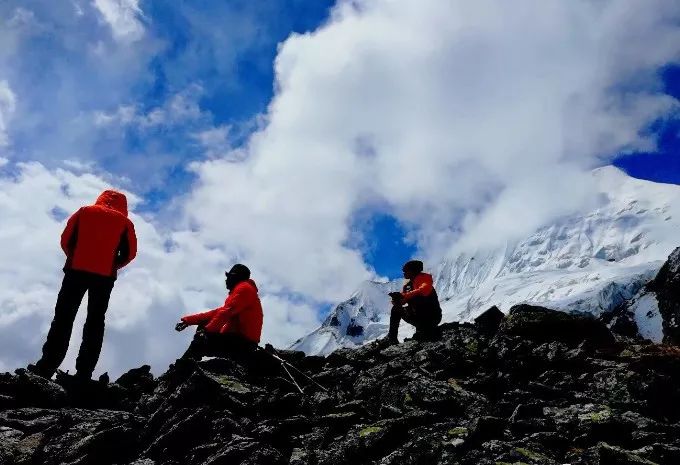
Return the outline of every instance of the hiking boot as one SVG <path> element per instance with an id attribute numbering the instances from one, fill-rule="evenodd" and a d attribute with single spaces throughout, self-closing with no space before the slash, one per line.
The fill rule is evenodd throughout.
<path id="1" fill-rule="evenodd" d="M 399 342 L 397 338 L 389 335 L 381 339 L 378 339 L 376 342 L 380 348 L 384 348 L 399 344 Z"/>
<path id="2" fill-rule="evenodd" d="M 81 372 L 76 372 L 76 373 L 73 377 L 74 380 L 81 383 L 86 384 L 87 384 L 93 381 L 92 379 L 92 375 L 91 373 Z"/>
<path id="3" fill-rule="evenodd" d="M 54 374 L 54 372 L 50 373 L 42 369 L 36 364 L 28 364 L 26 368 L 26 371 L 46 379 L 50 380 Z"/>

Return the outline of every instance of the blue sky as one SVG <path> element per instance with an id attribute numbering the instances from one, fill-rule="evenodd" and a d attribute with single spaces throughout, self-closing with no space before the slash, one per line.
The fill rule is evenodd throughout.
<path id="1" fill-rule="evenodd" d="M 657 134 L 658 140 L 658 150 L 651 153 L 640 153 L 621 156 L 614 161 L 614 165 L 624 170 L 630 175 L 638 178 L 667 183 L 680 184 L 680 120 L 676 117 L 661 121 L 653 125 L 651 130 Z M 670 67 L 662 71 L 663 81 L 666 92 L 680 100 L 680 67 Z"/>

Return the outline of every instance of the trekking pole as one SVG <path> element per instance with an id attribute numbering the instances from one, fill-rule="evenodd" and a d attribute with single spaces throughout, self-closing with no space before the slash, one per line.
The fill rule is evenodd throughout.
<path id="1" fill-rule="evenodd" d="M 326 388 L 308 375 L 300 370 L 296 367 L 290 363 L 284 360 L 283 363 L 301 375 L 306 379 L 315 385 L 322 390 L 327 393 L 329 392 L 327 388 Z"/>
<path id="2" fill-rule="evenodd" d="M 258 346 L 258 349 L 264 352 L 279 362 L 284 368 L 291 378 L 292 378 L 290 371 L 286 368 L 288 367 L 296 372 L 325 392 L 329 392 L 328 389 L 323 386 L 304 372 L 300 370 L 289 362 L 283 359 L 277 355 L 266 350 Z"/>
<path id="3" fill-rule="evenodd" d="M 303 390 L 296 381 L 295 379 L 288 369 L 285 364 L 282 363 L 281 366 L 286 372 L 294 384 L 300 392 L 301 394 L 305 394 Z"/>
<path id="4" fill-rule="evenodd" d="M 303 390 L 297 382 L 292 374 L 288 369 L 286 366 L 285 361 L 283 360 L 279 357 L 273 354 L 272 354 L 258 346 L 257 349 L 267 353 L 269 355 L 273 358 L 278 361 L 280 365 L 289 377 L 292 382 L 296 388 L 300 391 L 300 393 L 304 394 Z"/>

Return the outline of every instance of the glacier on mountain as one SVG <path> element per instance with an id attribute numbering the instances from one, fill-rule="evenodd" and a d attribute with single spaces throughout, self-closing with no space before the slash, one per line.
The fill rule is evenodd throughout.
<path id="1" fill-rule="evenodd" d="M 616 168 L 609 166 L 593 171 L 600 191 L 595 209 L 584 214 L 568 216 L 538 230 L 525 239 L 494 249 L 459 254 L 444 259 L 432 272 L 443 310 L 443 321 L 470 321 L 494 304 L 506 313 L 514 304 L 531 303 L 571 312 L 588 312 L 599 316 L 628 301 L 641 335 L 657 342 L 663 338 L 660 316 L 654 296 L 646 293 L 644 287 L 656 274 L 668 256 L 678 244 L 677 238 L 680 224 L 680 186 L 655 183 L 632 178 Z M 311 354 L 327 354 L 340 347 L 354 347 L 383 336 L 388 330 L 390 304 L 387 293 L 401 288 L 401 280 L 386 282 L 366 282 L 347 300 L 336 306 L 319 328 L 296 342 L 292 348 Z M 400 337 L 412 335 L 413 328 L 405 324 L 400 327 Z"/>

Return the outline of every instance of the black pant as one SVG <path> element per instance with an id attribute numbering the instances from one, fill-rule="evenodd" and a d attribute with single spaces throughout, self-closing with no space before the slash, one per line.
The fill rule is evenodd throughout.
<path id="1" fill-rule="evenodd" d="M 434 308 L 426 306 L 417 307 L 407 304 L 406 306 L 398 305 L 392 307 L 390 317 L 390 327 L 388 337 L 396 339 L 400 322 L 403 320 L 416 327 L 416 333 L 428 334 L 437 328 L 442 318 L 441 308 Z"/>
<path id="2" fill-rule="evenodd" d="M 88 299 L 87 316 L 83 331 L 83 338 L 76 364 L 76 369 L 79 376 L 91 377 L 99 357 L 103 340 L 106 313 L 115 279 L 82 271 L 66 270 L 55 308 L 55 314 L 43 348 L 42 358 L 36 364 L 39 370 L 50 377 L 64 360 L 70 339 L 74 320 L 85 293 L 88 292 Z"/>
<path id="3" fill-rule="evenodd" d="M 233 356 L 242 356 L 250 354 L 257 348 L 257 344 L 238 335 L 227 333 L 222 334 L 218 333 L 211 333 L 198 329 L 188 349 L 181 358 L 199 360 L 204 356 L 214 356 L 218 357 Z"/>

